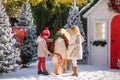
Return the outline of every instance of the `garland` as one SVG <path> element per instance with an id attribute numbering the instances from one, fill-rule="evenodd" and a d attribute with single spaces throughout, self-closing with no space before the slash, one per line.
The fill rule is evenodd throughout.
<path id="1" fill-rule="evenodd" d="M 98 40 L 94 41 L 92 45 L 95 46 L 99 46 L 104 47 L 107 43 L 105 40 L 101 41 L 102 40 Z"/>

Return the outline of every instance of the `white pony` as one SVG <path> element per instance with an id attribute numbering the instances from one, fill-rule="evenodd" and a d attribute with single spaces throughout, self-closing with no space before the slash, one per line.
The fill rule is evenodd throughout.
<path id="1" fill-rule="evenodd" d="M 56 39 L 54 41 L 54 53 L 52 59 L 52 60 L 54 67 L 54 72 L 56 75 L 60 75 L 62 71 L 62 67 L 63 68 L 63 72 L 66 73 L 67 69 L 67 46 L 70 39 L 70 35 L 69 30 L 63 29 L 63 28 L 59 30 L 56 35 L 57 35 Z"/>

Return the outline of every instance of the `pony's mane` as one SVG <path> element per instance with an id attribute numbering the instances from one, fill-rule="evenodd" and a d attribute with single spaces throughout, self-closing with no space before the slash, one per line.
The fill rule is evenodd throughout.
<path id="1" fill-rule="evenodd" d="M 70 34 L 67 29 L 62 28 L 56 33 L 59 35 L 64 35 L 69 41 L 70 39 Z"/>
<path id="2" fill-rule="evenodd" d="M 65 29 L 61 28 L 55 35 L 53 38 L 53 42 L 54 44 L 56 40 L 60 37 L 63 39 L 64 39 L 66 47 L 68 47 L 69 42 L 70 38 L 70 33 Z"/>

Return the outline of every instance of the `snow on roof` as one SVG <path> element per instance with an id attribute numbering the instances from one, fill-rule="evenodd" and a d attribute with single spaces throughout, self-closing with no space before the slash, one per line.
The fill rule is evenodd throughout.
<path id="1" fill-rule="evenodd" d="M 98 7 L 99 7 L 100 4 L 104 1 L 106 0 L 99 0 L 95 5 L 86 12 L 86 13 L 82 16 L 86 18 L 87 17 Z"/>

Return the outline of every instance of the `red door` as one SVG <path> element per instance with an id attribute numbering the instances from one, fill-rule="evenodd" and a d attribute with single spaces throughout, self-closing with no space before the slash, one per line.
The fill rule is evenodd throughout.
<path id="1" fill-rule="evenodd" d="M 119 63 L 120 64 L 120 62 L 118 62 L 118 61 L 119 58 L 120 60 L 120 15 L 116 15 L 112 20 L 111 27 L 111 56 L 110 54 L 111 58 L 110 61 L 110 65 L 112 69 L 120 69 L 120 67 L 118 67 L 118 63 Z"/>

